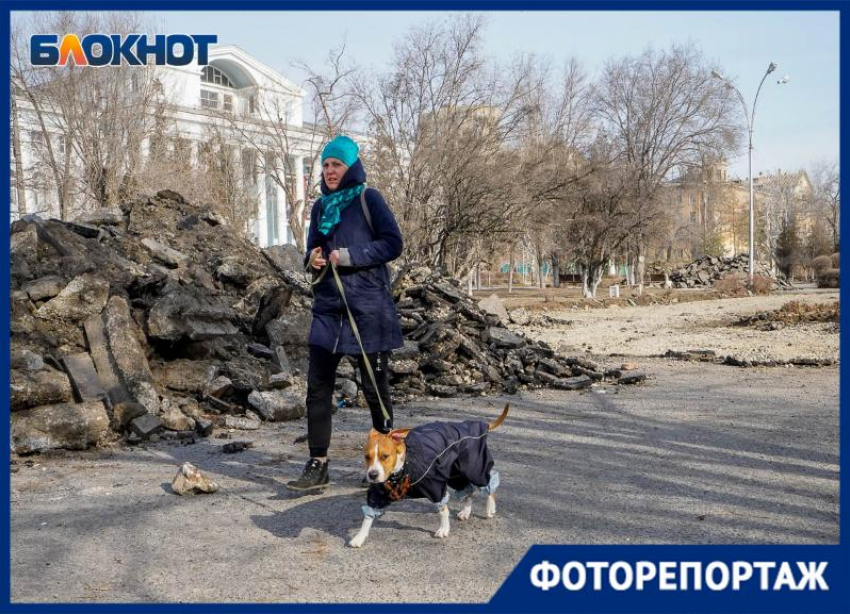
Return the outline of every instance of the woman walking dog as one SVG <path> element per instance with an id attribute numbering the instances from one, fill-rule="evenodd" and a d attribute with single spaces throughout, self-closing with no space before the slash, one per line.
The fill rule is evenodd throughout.
<path id="1" fill-rule="evenodd" d="M 313 288 L 312 323 L 309 338 L 309 359 L 306 402 L 308 423 L 309 458 L 299 479 L 286 483 L 289 489 L 302 491 L 324 488 L 328 483 L 328 450 L 331 438 L 332 422 L 331 414 L 336 370 L 343 355 L 357 356 L 364 396 L 370 408 L 373 427 L 383 434 L 392 430 L 392 409 L 387 371 L 389 352 L 404 345 L 400 325 L 390 290 L 390 276 L 386 264 L 401 255 L 403 245 L 401 233 L 389 207 L 376 189 L 366 187 L 366 173 L 358 156 L 360 147 L 347 136 L 338 136 L 326 145 L 321 155 L 322 167 L 321 196 L 312 207 L 305 265 L 318 276 Z M 369 372 L 370 366 L 377 385 L 377 391 Z M 363 352 L 368 356 L 369 364 L 364 363 Z"/>

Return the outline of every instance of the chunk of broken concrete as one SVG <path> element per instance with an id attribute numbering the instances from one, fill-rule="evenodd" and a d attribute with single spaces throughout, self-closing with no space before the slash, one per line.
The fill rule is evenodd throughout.
<path id="1" fill-rule="evenodd" d="M 134 401 L 123 401 L 113 405 L 113 419 L 112 423 L 114 428 L 119 431 L 124 429 L 135 419 L 148 413 L 146 408 L 142 405 Z"/>
<path id="2" fill-rule="evenodd" d="M 289 372 L 280 371 L 279 373 L 273 374 L 269 377 L 267 389 L 268 388 L 272 390 L 284 389 L 293 385 L 293 375 Z"/>
<path id="3" fill-rule="evenodd" d="M 120 209 L 116 208 L 101 208 L 82 214 L 79 220 L 83 223 L 96 226 L 103 225 L 108 225 L 115 226 L 123 224 L 124 220 L 124 216 Z"/>
<path id="4" fill-rule="evenodd" d="M 21 289 L 26 293 L 32 301 L 41 301 L 51 299 L 59 294 L 66 285 L 60 276 L 49 275 L 24 284 Z"/>
<path id="5" fill-rule="evenodd" d="M 44 361 L 42 356 L 25 348 L 12 348 L 10 358 L 10 368 L 15 369 L 19 369 L 30 372 L 39 371 L 44 368 Z"/>
<path id="6" fill-rule="evenodd" d="M 157 417 L 151 414 L 145 414 L 130 421 L 129 426 L 130 430 L 144 439 L 148 438 L 161 431 L 165 428 L 163 422 Z"/>
<path id="7" fill-rule="evenodd" d="M 13 413 L 11 419 L 12 447 L 16 453 L 25 454 L 52 449 L 62 449 L 81 450 L 97 444 L 108 434 L 109 420 L 103 403 L 99 401 L 78 404 L 66 403 L 47 405 Z"/>
<path id="8" fill-rule="evenodd" d="M 212 434 L 214 426 L 213 422 L 207 419 L 200 417 L 195 417 L 195 431 L 200 435 L 204 437 L 208 437 Z"/>
<path id="9" fill-rule="evenodd" d="M 121 380 L 126 386 L 133 399 L 145 406 L 150 413 L 157 413 L 160 407 L 159 396 L 154 385 L 154 379 L 149 367 L 146 355 L 139 341 L 139 331 L 131 315 L 128 302 L 122 297 L 114 296 L 109 299 L 103 318 L 104 327 L 109 344 L 109 354 Z"/>
<path id="10" fill-rule="evenodd" d="M 259 421 L 257 420 L 247 418 L 238 416 L 225 416 L 225 427 L 242 430 L 255 430 L 259 429 L 261 425 Z"/>
<path id="11" fill-rule="evenodd" d="M 10 379 L 10 408 L 13 412 L 43 405 L 68 402 L 72 400 L 72 394 L 71 385 L 68 378 L 64 373 L 52 370 L 28 371 L 12 369 Z"/>
<path id="12" fill-rule="evenodd" d="M 216 492 L 219 488 L 218 484 L 210 478 L 203 475 L 197 467 L 190 463 L 186 462 L 179 469 L 177 474 L 171 484 L 172 489 L 177 495 L 210 494 Z"/>
<path id="13" fill-rule="evenodd" d="M 107 302 L 109 294 L 109 282 L 87 274 L 75 278 L 64 287 L 61 292 L 36 310 L 35 316 L 42 319 L 56 319 L 78 321 L 101 312 Z"/>
<path id="14" fill-rule="evenodd" d="M 195 425 L 195 420 L 185 415 L 175 406 L 171 406 L 163 410 L 160 417 L 165 428 L 172 431 L 194 431 Z"/>
<path id="15" fill-rule="evenodd" d="M 179 267 L 187 263 L 189 259 L 188 256 L 180 252 L 158 242 L 150 238 L 144 238 L 141 243 L 151 254 L 155 258 L 173 268 Z"/>
<path id="16" fill-rule="evenodd" d="M 592 378 L 586 375 L 582 375 L 574 377 L 556 380 L 551 384 L 557 388 L 567 390 L 574 390 L 589 387 L 593 382 Z"/>
<path id="17" fill-rule="evenodd" d="M 494 294 L 478 302 L 479 308 L 490 314 L 497 316 L 503 323 L 507 323 L 509 320 L 509 315 L 507 310 L 504 305 L 503 301 L 499 298 L 497 294 Z"/>
<path id="18" fill-rule="evenodd" d="M 181 392 L 196 393 L 204 392 L 216 374 L 216 366 L 208 361 L 197 360 L 178 359 L 154 366 L 153 374 L 158 382 L 167 388 Z"/>
<path id="19" fill-rule="evenodd" d="M 510 321 L 516 324 L 524 326 L 530 323 L 530 316 L 528 312 L 523 308 L 519 308 L 509 311 L 509 317 Z"/>
<path id="20" fill-rule="evenodd" d="M 77 401 L 82 402 L 97 400 L 102 400 L 107 395 L 100 381 L 92 360 L 88 353 L 83 352 L 63 357 L 62 364 L 70 379 Z"/>
<path id="21" fill-rule="evenodd" d="M 226 444 L 222 446 L 222 452 L 228 454 L 240 452 L 252 447 L 253 447 L 253 442 L 247 441 L 235 441 Z"/>
<path id="22" fill-rule="evenodd" d="M 248 402 L 266 421 L 283 421 L 297 419 L 304 416 L 306 410 L 304 396 L 284 390 L 270 390 L 268 391 L 252 391 L 248 397 Z"/>
<path id="23" fill-rule="evenodd" d="M 264 254 L 280 268 L 298 273 L 303 272 L 303 261 L 304 255 L 293 245 L 287 243 L 282 245 L 274 245 L 263 249 Z"/>
<path id="24" fill-rule="evenodd" d="M 643 373 L 629 373 L 631 374 L 623 375 L 618 381 L 618 383 L 626 385 L 636 384 L 646 380 L 647 376 Z"/>
<path id="25" fill-rule="evenodd" d="M 496 327 L 491 327 L 486 333 L 485 337 L 490 342 L 495 343 L 497 347 L 506 348 L 517 348 L 525 345 L 526 341 L 521 337 L 504 328 Z"/>
<path id="26" fill-rule="evenodd" d="M 219 398 L 231 390 L 232 386 L 232 381 L 228 378 L 224 376 L 219 376 L 210 382 L 207 388 L 207 394 L 214 397 Z"/>

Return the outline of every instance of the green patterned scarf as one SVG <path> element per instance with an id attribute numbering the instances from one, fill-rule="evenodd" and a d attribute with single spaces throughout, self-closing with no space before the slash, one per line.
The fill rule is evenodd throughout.
<path id="1" fill-rule="evenodd" d="M 359 197 L 366 184 L 362 183 L 355 186 L 326 195 L 322 197 L 322 203 L 323 211 L 318 230 L 324 235 L 330 234 L 339 223 L 341 212 L 352 202 Z"/>

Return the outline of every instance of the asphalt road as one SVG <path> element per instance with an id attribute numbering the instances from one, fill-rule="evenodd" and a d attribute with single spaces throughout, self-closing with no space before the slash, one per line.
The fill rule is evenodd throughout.
<path id="1" fill-rule="evenodd" d="M 12 599 L 16 602 L 296 602 L 488 601 L 530 545 L 538 543 L 591 544 L 833 544 L 838 542 L 838 368 L 750 369 L 655 360 L 640 363 L 652 379 L 634 387 L 604 386 L 581 392 L 537 391 L 510 398 L 513 407 L 505 425 L 490 438 L 502 482 L 495 519 L 483 519 L 483 500 L 478 501 L 469 522 L 452 521 L 452 535 L 442 541 L 431 537 L 440 522 L 429 506 L 417 501 L 401 502 L 375 524 L 365 546 L 357 551 L 343 546 L 360 524 L 364 492 L 357 487 L 366 410 L 346 409 L 337 416 L 331 488 L 324 495 L 293 497 L 281 484 L 299 472 L 307 447 L 292 441 L 306 429 L 304 421 L 233 434 L 235 438 L 253 440 L 256 447 L 235 455 L 221 454 L 223 440 L 212 438 L 186 447 L 160 441 L 145 448 L 34 458 L 12 475 Z M 427 400 L 397 409 L 399 427 L 434 420 L 490 419 L 498 414 L 505 397 L 457 400 Z M 168 486 L 180 463 L 189 460 L 220 483 L 222 489 L 211 496 L 179 497 Z"/>

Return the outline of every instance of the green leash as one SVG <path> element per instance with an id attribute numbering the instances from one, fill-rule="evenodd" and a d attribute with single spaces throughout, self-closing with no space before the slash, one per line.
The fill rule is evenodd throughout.
<path id="1" fill-rule="evenodd" d="M 331 262 L 329 267 L 326 265 L 317 278 L 310 283 L 311 287 L 316 285 L 321 282 L 328 270 L 326 269 L 331 268 L 337 288 L 343 301 L 349 320 L 352 330 L 361 350 L 365 366 L 377 395 L 382 413 L 386 422 L 389 424 L 391 419 L 382 399 L 370 361 L 363 346 L 359 331 L 352 313 L 348 305 L 343 285 L 339 276 L 336 265 Z M 312 252 L 307 266 L 308 272 L 312 267 L 313 262 L 316 256 Z"/>

